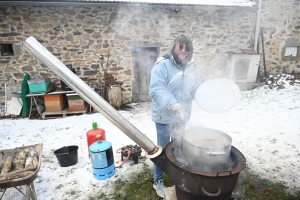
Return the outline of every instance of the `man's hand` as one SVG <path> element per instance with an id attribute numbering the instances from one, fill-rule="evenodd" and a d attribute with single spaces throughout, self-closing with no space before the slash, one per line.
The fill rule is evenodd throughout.
<path id="1" fill-rule="evenodd" d="M 181 105 L 179 103 L 177 103 L 175 104 L 174 105 L 171 109 L 171 112 L 174 114 L 179 114 L 181 111 Z"/>

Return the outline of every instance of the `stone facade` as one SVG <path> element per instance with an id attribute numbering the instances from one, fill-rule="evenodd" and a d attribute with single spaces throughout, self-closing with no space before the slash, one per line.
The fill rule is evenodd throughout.
<path id="1" fill-rule="evenodd" d="M 122 100 L 124 104 L 132 102 L 132 87 L 133 51 L 135 47 L 158 47 L 160 55 L 164 54 L 168 46 L 176 34 L 183 31 L 192 37 L 194 46 L 194 58 L 198 61 L 200 73 L 204 79 L 225 77 L 224 73 L 229 51 L 234 51 L 242 49 L 253 49 L 257 11 L 239 8 L 231 9 L 200 9 L 196 7 L 183 8 L 176 12 L 170 7 L 128 6 L 102 7 L 70 7 L 66 6 L 56 7 L 32 6 L 0 6 L 0 44 L 13 44 L 14 56 L 0 56 L 0 103 L 4 105 L 4 82 L 20 86 L 24 76 L 27 72 L 32 77 L 39 76 L 51 78 L 52 81 L 58 82 L 59 78 L 22 48 L 21 43 L 30 36 L 34 37 L 64 64 L 71 64 L 76 71 L 77 75 L 91 85 L 96 85 L 102 82 L 104 72 L 107 67 L 109 73 L 113 73 L 118 81 L 122 82 Z M 261 25 L 264 29 L 264 44 L 266 65 L 268 74 L 290 73 L 294 71 L 300 72 L 299 60 L 289 61 L 283 61 L 281 54 L 286 40 L 290 38 L 299 39 L 300 31 L 300 17 L 296 14 L 300 12 L 300 1 L 293 1 L 285 2 L 277 0 L 273 1 L 262 1 Z M 262 45 L 259 39 L 260 51 Z M 260 75 L 263 69 L 260 67 Z"/>
<path id="2" fill-rule="evenodd" d="M 300 70 L 300 52 L 300 14 L 300 0 L 285 1 L 281 1 L 277 0 L 273 1 L 269 0 L 264 0 L 262 5 L 261 20 L 261 27 L 263 28 L 264 40 L 265 57 L 266 63 L 266 68 L 267 74 L 271 74 L 276 75 L 283 73 L 290 74 L 294 72 L 299 74 Z M 283 59 L 283 52 L 286 42 L 291 39 L 297 40 L 298 50 L 298 56 L 293 60 Z"/>

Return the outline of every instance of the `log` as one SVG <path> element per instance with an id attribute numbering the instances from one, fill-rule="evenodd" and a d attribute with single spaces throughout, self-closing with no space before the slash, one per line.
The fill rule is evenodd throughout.
<path id="1" fill-rule="evenodd" d="M 113 85 L 109 87 L 107 87 L 107 100 L 110 105 L 115 108 L 118 109 L 122 106 L 121 95 L 121 86 L 119 85 Z"/>
<path id="2" fill-rule="evenodd" d="M 24 169 L 25 168 L 25 164 L 27 155 L 28 152 L 24 150 L 20 150 L 17 156 L 17 160 L 16 164 L 15 169 L 16 170 Z"/>
<path id="3" fill-rule="evenodd" d="M 33 166 L 36 168 L 37 168 L 39 163 L 38 159 L 36 155 L 34 155 L 32 159 Z"/>
<path id="4" fill-rule="evenodd" d="M 0 182 L 5 181 L 16 179 L 25 177 L 30 175 L 34 173 L 34 171 L 27 171 L 25 172 L 24 172 L 16 174 L 9 176 L 1 176 L 0 178 Z"/>
<path id="5" fill-rule="evenodd" d="M 11 171 L 13 164 L 13 162 L 12 157 L 7 157 L 4 164 L 2 169 L 1 171 L 1 175 L 2 175 L 9 173 Z"/>
<path id="6" fill-rule="evenodd" d="M 2 177 L 14 176 L 19 174 L 22 173 L 29 171 L 36 171 L 37 167 L 30 167 L 22 169 L 9 172 L 5 174 L 1 174 L 0 176 L 0 180 Z"/>

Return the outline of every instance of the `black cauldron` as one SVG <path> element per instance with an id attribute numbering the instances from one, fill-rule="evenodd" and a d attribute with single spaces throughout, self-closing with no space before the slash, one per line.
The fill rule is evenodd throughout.
<path id="1" fill-rule="evenodd" d="M 173 154 L 172 142 L 170 142 L 159 156 L 150 159 L 158 166 L 167 174 L 171 181 L 176 187 L 176 195 L 178 200 L 231 200 L 231 195 L 236 185 L 238 178 L 240 172 L 245 168 L 246 164 L 246 160 L 242 153 L 232 146 L 230 154 L 230 158 L 234 164 L 232 170 L 228 171 L 224 171 L 212 173 L 197 171 L 187 167 L 176 160 Z"/>

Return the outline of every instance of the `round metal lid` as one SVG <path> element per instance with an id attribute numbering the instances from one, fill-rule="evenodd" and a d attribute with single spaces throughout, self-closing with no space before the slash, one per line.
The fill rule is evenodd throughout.
<path id="1" fill-rule="evenodd" d="M 239 88 L 236 83 L 230 80 L 226 79 L 215 79 L 207 81 L 200 85 L 196 92 L 195 97 L 196 102 L 198 106 L 202 109 L 206 111 L 215 113 L 224 112 L 229 110 L 236 106 L 239 101 L 240 97 L 240 92 Z"/>

